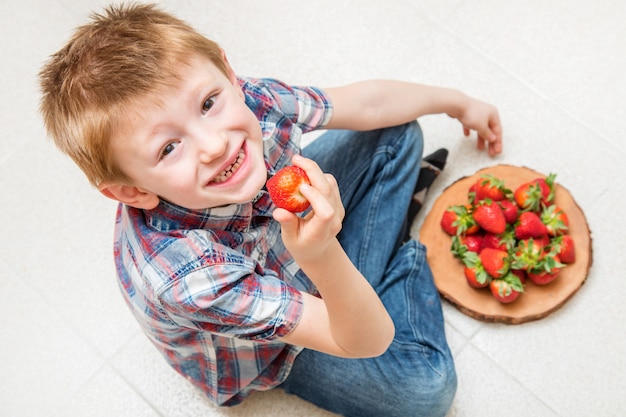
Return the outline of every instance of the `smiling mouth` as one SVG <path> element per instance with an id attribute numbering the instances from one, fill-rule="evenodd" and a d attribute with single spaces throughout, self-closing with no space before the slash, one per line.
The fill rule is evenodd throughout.
<path id="1" fill-rule="evenodd" d="M 235 173 L 242 163 L 245 157 L 245 153 L 243 149 L 240 149 L 234 162 L 212 180 L 211 183 L 222 183 L 226 181 Z"/>

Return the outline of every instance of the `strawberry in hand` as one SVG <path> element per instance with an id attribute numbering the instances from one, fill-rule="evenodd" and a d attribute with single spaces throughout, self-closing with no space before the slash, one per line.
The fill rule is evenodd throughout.
<path id="1" fill-rule="evenodd" d="M 272 217 L 280 224 L 282 241 L 293 257 L 300 266 L 315 264 L 326 258 L 329 250 L 336 250 L 338 244 L 337 235 L 341 229 L 345 213 L 336 179 L 330 174 L 324 173 L 314 161 L 299 155 L 294 155 L 292 160 L 294 165 L 278 172 L 268 181 L 267 187 L 270 195 L 278 206 L 272 213 Z M 296 215 L 296 210 L 303 210 L 310 204 L 310 208 L 305 216 Z M 303 176 L 304 171 L 308 180 Z"/>
<path id="2" fill-rule="evenodd" d="M 302 168 L 295 166 L 287 166 L 280 170 L 268 180 L 266 186 L 272 200 L 276 206 L 287 210 L 294 213 L 298 213 L 307 209 L 310 205 L 309 201 L 300 193 L 299 189 L 301 185 L 305 183 L 310 185 L 310 182 L 305 172 Z"/>

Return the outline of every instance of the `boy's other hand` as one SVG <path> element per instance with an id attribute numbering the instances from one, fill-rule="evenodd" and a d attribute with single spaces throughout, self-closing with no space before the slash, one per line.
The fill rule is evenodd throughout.
<path id="1" fill-rule="evenodd" d="M 465 136 L 469 136 L 472 130 L 477 132 L 476 144 L 478 149 L 483 150 L 487 149 L 490 156 L 494 156 L 502 152 L 502 128 L 499 115 L 496 107 L 476 99 L 469 97 L 469 99 L 457 119 L 462 123 Z"/>
<path id="2" fill-rule="evenodd" d="M 293 164 L 304 169 L 312 185 L 304 184 L 300 185 L 300 192 L 311 204 L 312 210 L 303 218 L 296 215 L 284 209 L 276 208 L 272 217 L 281 224 L 283 242 L 294 258 L 299 262 L 310 260 L 319 259 L 334 240 L 341 229 L 342 222 L 345 214 L 336 180 L 331 174 L 325 174 L 314 161 L 297 154 L 293 159 Z"/>

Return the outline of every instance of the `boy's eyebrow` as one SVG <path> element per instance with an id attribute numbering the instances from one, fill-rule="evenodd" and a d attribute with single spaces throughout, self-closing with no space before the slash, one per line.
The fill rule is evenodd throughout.
<path id="1" fill-rule="evenodd" d="M 207 76 L 208 80 L 201 82 L 191 90 L 191 97 L 204 99 L 207 94 L 211 94 L 214 91 L 219 89 L 219 86 L 213 76 Z"/>

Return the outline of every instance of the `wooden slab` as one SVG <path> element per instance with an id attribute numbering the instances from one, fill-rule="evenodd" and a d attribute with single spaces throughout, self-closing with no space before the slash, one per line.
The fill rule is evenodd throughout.
<path id="1" fill-rule="evenodd" d="M 450 253 L 451 239 L 440 227 L 440 220 L 445 209 L 452 205 L 467 203 L 468 188 L 483 174 L 489 173 L 504 180 L 507 188 L 514 190 L 523 183 L 546 175 L 539 173 L 528 168 L 509 165 L 497 165 L 480 170 L 472 176 L 461 178 L 447 188 L 437 199 L 425 219 L 420 232 L 420 241 L 428 247 L 428 260 L 433 272 L 435 283 L 441 295 L 465 314 L 482 321 L 518 324 L 540 319 L 555 311 L 573 296 L 586 280 L 592 261 L 592 241 L 589 228 L 584 214 L 569 192 L 559 182 L 558 172 L 556 178 L 555 201 L 567 214 L 570 222 L 570 233 L 574 239 L 576 247 L 576 262 L 564 268 L 556 280 L 545 286 L 538 286 L 527 280 L 524 293 L 513 303 L 503 304 L 494 299 L 488 289 L 474 289 L 467 284 L 464 276 L 462 263 Z"/>

